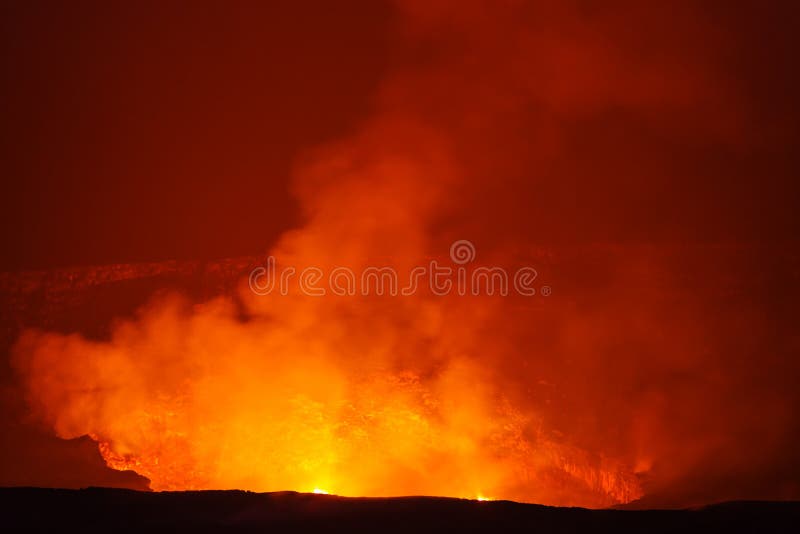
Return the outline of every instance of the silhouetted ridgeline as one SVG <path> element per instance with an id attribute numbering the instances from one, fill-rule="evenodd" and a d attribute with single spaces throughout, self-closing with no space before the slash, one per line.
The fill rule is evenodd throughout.
<path id="1" fill-rule="evenodd" d="M 731 502 L 690 510 L 590 510 L 578 508 L 559 508 L 505 501 L 481 502 L 461 499 L 426 497 L 380 498 L 351 498 L 290 492 L 260 493 L 237 491 L 167 492 L 159 493 L 103 488 L 76 490 L 29 488 L 0 488 L 2 507 L 3 527 L 16 530 L 34 529 L 53 532 L 118 531 L 151 531 L 158 528 L 199 532 L 247 531 L 275 532 L 283 530 L 340 532 L 433 531 L 438 532 L 523 530 L 539 533 L 562 532 L 681 532 L 795 532 L 800 518 L 800 502 Z"/>

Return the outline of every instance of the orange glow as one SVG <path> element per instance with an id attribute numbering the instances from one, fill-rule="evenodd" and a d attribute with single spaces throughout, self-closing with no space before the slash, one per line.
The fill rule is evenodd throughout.
<path id="1" fill-rule="evenodd" d="M 109 467 L 143 474 L 155 490 L 234 489 L 328 493 L 346 496 L 438 495 L 481 500 L 506 499 L 554 505 L 606 506 L 637 500 L 653 465 L 669 476 L 684 476 L 728 446 L 729 428 L 780 428 L 789 411 L 769 410 L 724 417 L 731 409 L 713 406 L 743 398 L 721 364 L 706 356 L 719 342 L 704 331 L 700 296 L 680 292 L 683 283 L 656 253 L 598 246 L 571 263 L 569 245 L 555 245 L 565 261 L 563 297 L 528 301 L 486 296 L 437 296 L 425 291 L 405 296 L 307 297 L 296 290 L 259 296 L 250 291 L 244 271 L 239 289 L 199 303 L 175 295 L 154 297 L 135 317 L 116 318 L 104 339 L 27 329 L 14 347 L 14 362 L 34 413 L 64 439 L 90 435 Z M 670 130 L 718 99 L 712 74 L 703 61 L 657 64 L 639 56 L 636 42 L 610 43 L 606 36 L 629 33 L 612 17 L 591 23 L 567 12 L 567 27 L 556 30 L 543 21 L 535 32 L 510 9 L 429 8 L 427 2 L 403 2 L 399 8 L 410 35 L 426 35 L 398 56 L 416 57 L 432 38 L 454 41 L 417 67 L 407 65 L 392 72 L 378 92 L 373 114 L 349 136 L 302 154 L 290 183 L 302 216 L 301 224 L 281 236 L 269 251 L 282 266 L 354 269 L 390 265 L 403 274 L 445 252 L 456 239 L 480 240 L 476 263 L 519 265 L 556 255 L 538 243 L 584 233 L 584 227 L 603 227 L 619 206 L 645 213 L 650 163 L 635 172 L 605 160 L 626 151 L 602 148 L 614 135 L 590 127 L 610 109 L 644 119 L 637 128 Z M 736 132 L 737 118 L 721 114 L 696 136 L 714 136 L 717 127 Z M 618 198 L 600 193 L 610 180 L 623 193 Z M 220 223 L 220 234 L 237 232 L 233 224 Z M 549 197 L 564 187 L 563 205 Z M 614 169 L 595 177 L 595 167 Z"/>
<path id="2" fill-rule="evenodd" d="M 472 499 L 479 490 L 494 497 L 550 504 L 600 506 L 632 501 L 642 492 L 627 458 L 564 436 L 543 417 L 547 402 L 495 375 L 508 341 L 491 330 L 515 314 L 513 302 L 481 297 L 442 297 L 423 292 L 407 297 L 310 297 L 297 293 L 255 296 L 243 282 L 240 293 L 193 305 L 176 297 L 156 299 L 135 318 L 117 322 L 108 340 L 96 341 L 78 336 L 26 331 L 14 351 L 34 409 L 64 438 L 91 435 L 109 466 L 147 476 L 154 490 L 239 489 L 262 491 L 324 489 L 346 496 L 442 495 Z M 408 100 L 403 91 L 419 92 L 422 113 L 430 81 L 424 69 L 418 79 L 388 82 L 379 111 L 354 136 L 309 153 L 298 168 L 292 185 L 306 219 L 301 227 L 284 235 L 271 251 L 280 265 L 329 267 L 343 264 L 357 271 L 389 261 L 401 273 L 446 250 L 451 240 L 435 236 L 430 227 L 453 205 L 453 195 L 473 172 L 454 153 L 459 124 L 441 125 L 403 108 Z M 487 121 L 498 111 L 490 105 L 484 110 Z M 526 359 L 516 354 L 519 368 Z"/>
<path id="3" fill-rule="evenodd" d="M 286 297 L 283 317 L 256 316 L 244 323 L 237 319 L 231 300 L 221 299 L 191 308 L 177 298 L 157 301 L 136 319 L 118 324 L 109 342 L 96 342 L 73 336 L 28 332 L 18 345 L 33 403 L 64 439 L 89 433 L 110 467 L 135 471 L 149 478 L 154 490 L 219 489 L 236 488 L 260 491 L 313 488 L 314 493 L 331 492 L 347 496 L 389 496 L 423 494 L 475 498 L 476 489 L 501 498 L 547 503 L 598 506 L 630 501 L 641 494 L 636 478 L 622 462 L 599 458 L 554 438 L 535 411 L 513 406 L 496 385 L 486 382 L 486 370 L 476 358 L 452 357 L 433 366 L 409 360 L 404 369 L 389 356 L 419 345 L 420 339 L 403 340 L 389 326 L 409 319 L 390 315 L 361 334 L 333 321 L 337 314 L 321 299 Z M 301 333 L 311 326 L 316 335 Z M 422 331 L 422 323 L 410 332 Z"/>
<path id="4" fill-rule="evenodd" d="M 772 1 L 756 8 L 724 2 L 392 0 L 372 2 L 247 2 L 190 10 L 176 2 L 85 4 L 18 2 L 3 11 L 4 153 L 4 265 L 0 272 L 0 348 L 11 359 L 0 371 L 3 460 L 0 485 L 123 485 L 160 490 L 233 489 L 367 496 L 429 495 L 600 507 L 642 499 L 636 506 L 693 505 L 731 499 L 800 498 L 800 339 L 796 320 L 800 288 L 800 199 L 795 21 Z M 402 288 L 414 269 L 434 261 L 449 268 L 482 269 L 488 287 L 494 269 L 535 268 L 535 295 L 436 294 L 424 280 L 413 294 L 333 295 L 331 279 L 315 285 L 329 294 L 316 298 L 300 291 L 302 270 L 395 268 Z M 296 270 L 287 286 L 259 296 L 247 277 L 267 257 Z M 452 262 L 452 244 L 475 244 L 465 263 Z"/>
<path id="5" fill-rule="evenodd" d="M 309 297 L 296 292 L 255 296 L 243 281 L 240 293 L 193 305 L 177 297 L 157 298 L 135 318 L 116 322 L 107 341 L 94 341 L 79 336 L 26 331 L 14 350 L 34 409 L 62 438 L 90 435 L 109 466 L 145 475 L 155 490 L 242 489 L 261 491 L 324 489 L 345 496 L 439 495 L 473 499 L 478 489 L 497 498 L 562 505 L 605 506 L 637 499 L 642 491 L 626 457 L 617 458 L 564 437 L 544 420 L 544 401 L 523 398 L 495 374 L 506 340 L 487 332 L 505 315 L 497 308 L 514 304 L 487 297 L 442 297 L 423 292 L 407 297 Z M 400 118 L 389 112 L 368 123 L 359 135 L 320 151 L 299 167 L 294 187 L 308 218 L 302 227 L 285 235 L 272 251 L 280 265 L 311 266 L 346 265 L 360 272 L 374 258 L 390 258 L 397 269 L 405 272 L 445 247 L 430 235 L 429 225 L 448 202 L 449 190 L 463 176 L 442 133 L 422 122 Z"/>

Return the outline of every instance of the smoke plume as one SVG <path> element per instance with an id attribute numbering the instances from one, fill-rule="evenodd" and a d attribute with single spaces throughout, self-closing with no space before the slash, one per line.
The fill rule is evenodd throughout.
<path id="1" fill-rule="evenodd" d="M 582 3 L 466 2 L 408 1 L 397 5 L 393 65 L 376 95 L 373 114 L 352 134 L 306 152 L 296 166 L 292 186 L 303 212 L 303 225 L 284 234 L 270 251 L 279 266 L 362 269 L 389 265 L 404 274 L 434 258 L 447 262 L 450 243 L 467 238 L 477 246 L 475 266 L 536 267 L 538 287 L 552 286 L 552 296 L 436 295 L 424 289 L 412 295 L 309 296 L 294 287 L 286 294 L 254 295 L 243 272 L 239 292 L 198 303 L 177 295 L 156 297 L 134 317 L 117 319 L 107 340 L 28 329 L 17 343 L 13 355 L 33 411 L 62 438 L 91 435 L 110 467 L 134 470 L 150 479 L 153 489 L 323 490 L 344 495 L 426 494 L 514 499 L 547 504 L 601 506 L 630 502 L 650 492 L 679 503 L 752 496 L 751 483 L 724 491 L 726 476 L 748 481 L 758 469 L 773 474 L 772 459 L 783 457 L 792 429 L 792 392 L 778 377 L 796 376 L 796 366 L 786 362 L 785 325 L 770 321 L 768 310 L 781 305 L 755 297 L 748 285 L 757 271 L 751 241 L 696 235 L 696 223 L 707 216 L 709 232 L 724 226 L 739 199 L 703 207 L 708 188 L 684 189 L 719 163 L 703 158 L 759 146 L 746 133 L 753 120 L 741 94 L 728 82 L 724 58 L 732 49 L 725 29 L 692 3 L 656 7 L 631 1 L 602 9 Z M 778 478 L 768 496 L 787 496 L 797 489 Z M 674 206 L 680 205 L 684 219 L 674 220 Z"/>

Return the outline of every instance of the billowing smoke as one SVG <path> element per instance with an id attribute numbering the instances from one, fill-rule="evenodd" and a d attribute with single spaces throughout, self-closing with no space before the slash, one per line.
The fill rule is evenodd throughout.
<path id="1" fill-rule="evenodd" d="M 27 330 L 14 350 L 33 410 L 62 438 L 91 435 L 111 467 L 133 470 L 149 478 L 154 489 L 240 488 L 256 490 L 322 490 L 347 495 L 427 494 L 515 499 L 541 503 L 602 506 L 633 501 L 651 489 L 683 501 L 748 496 L 748 487 L 725 494 L 723 473 L 746 478 L 783 450 L 792 425 L 791 398 L 774 375 L 797 372 L 779 356 L 788 348 L 769 343 L 768 303 L 753 301 L 744 286 L 753 270 L 749 245 L 738 242 L 710 247 L 694 241 L 694 224 L 710 211 L 717 222 L 728 213 L 692 205 L 680 190 L 713 166 L 698 155 L 704 150 L 738 150 L 750 119 L 736 92 L 724 89 L 726 36 L 705 13 L 672 4 L 662 12 L 634 3 L 601 10 L 577 4 L 405 2 L 398 6 L 396 65 L 376 96 L 374 114 L 352 135 L 308 152 L 296 168 L 293 186 L 305 219 L 301 227 L 285 234 L 271 251 L 279 267 L 362 270 L 387 265 L 404 274 L 435 259 L 447 263 L 450 243 L 467 238 L 477 246 L 474 266 L 535 267 L 537 295 L 434 295 L 426 286 L 412 295 L 333 295 L 307 296 L 295 285 L 260 296 L 252 291 L 245 272 L 239 293 L 196 304 L 178 296 L 156 298 L 135 317 L 118 321 L 108 340 Z M 769 495 L 782 497 L 793 490 L 776 482 Z M 764 368 L 751 356 L 767 347 L 780 355 L 763 355 Z M 701 478 L 696 490 L 684 489 L 692 472 Z M 686 219 L 668 220 L 679 203 Z"/>

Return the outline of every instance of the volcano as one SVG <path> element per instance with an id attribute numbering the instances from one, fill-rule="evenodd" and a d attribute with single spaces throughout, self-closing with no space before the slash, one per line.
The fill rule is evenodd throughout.
<path id="1" fill-rule="evenodd" d="M 313 527 L 334 522 L 348 528 L 511 527 L 554 529 L 778 529 L 794 519 L 800 492 L 800 368 L 796 305 L 800 296 L 798 109 L 797 8 L 786 2 L 701 3 L 391 0 L 157 3 L 6 1 L 0 9 L 0 176 L 0 482 L 13 526 L 122 528 Z"/>

